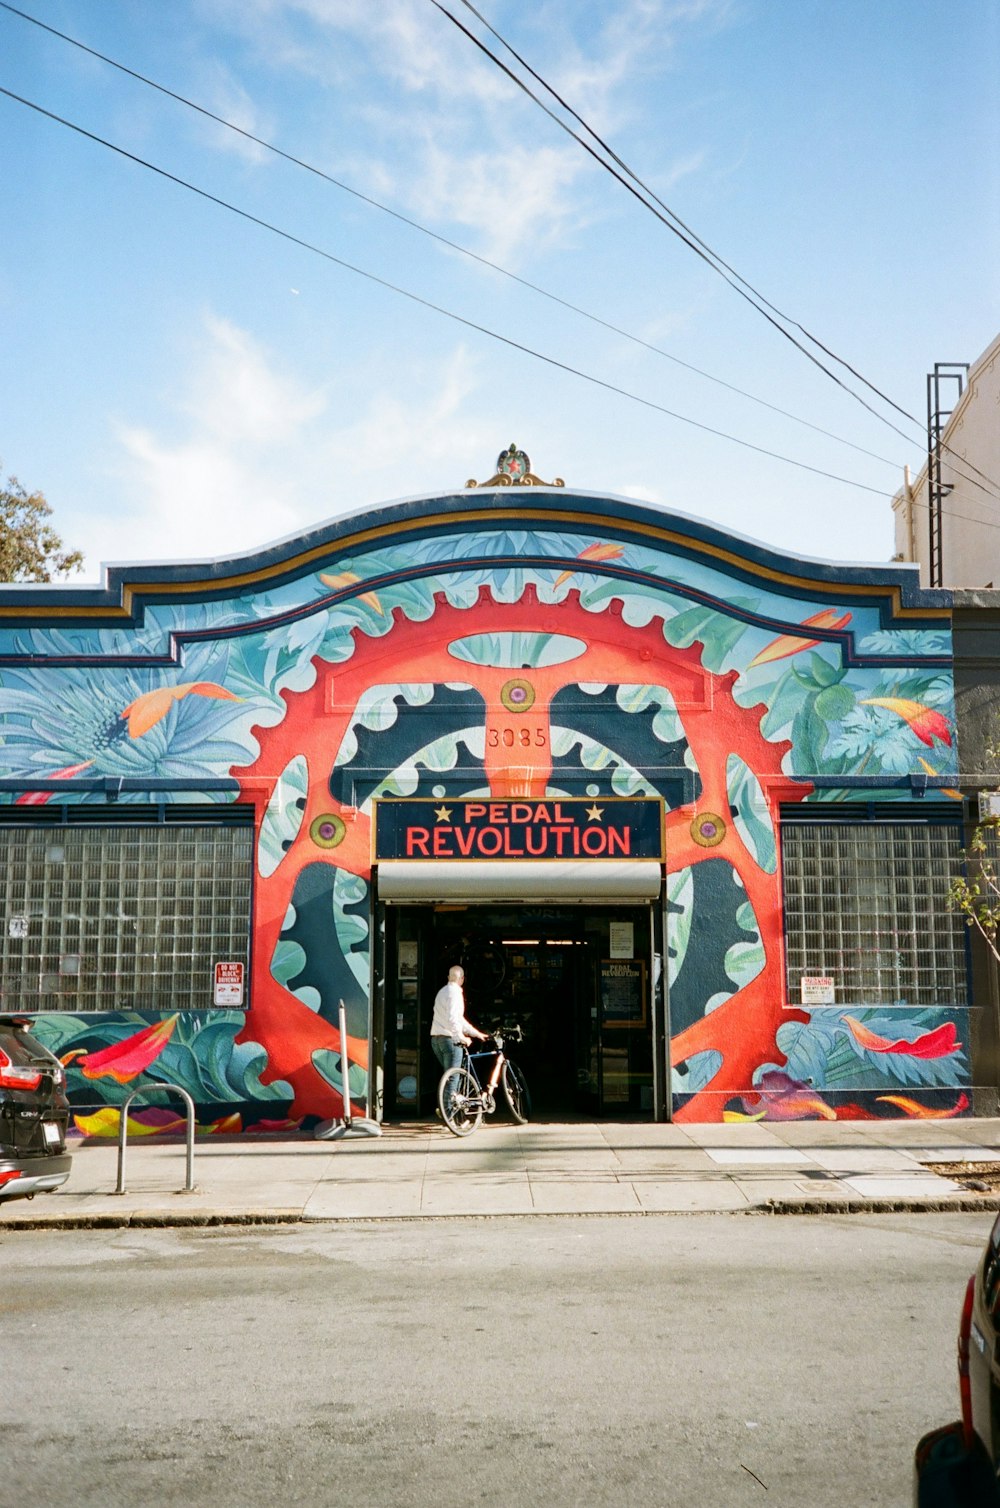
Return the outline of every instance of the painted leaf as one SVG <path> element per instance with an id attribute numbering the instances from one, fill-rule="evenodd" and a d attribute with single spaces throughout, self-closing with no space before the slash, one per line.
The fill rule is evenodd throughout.
<path id="1" fill-rule="evenodd" d="M 956 1040 L 957 1034 L 955 1024 L 949 1021 L 932 1031 L 924 1034 L 911 1041 L 904 1039 L 892 1041 L 871 1031 L 852 1016 L 844 1015 L 842 1020 L 857 1042 L 868 1051 L 885 1054 L 898 1054 L 927 1059 L 944 1057 L 959 1051 L 962 1044 Z"/>
<path id="2" fill-rule="evenodd" d="M 783 634 L 773 640 L 760 651 L 747 665 L 748 670 L 760 665 L 795 655 L 806 649 L 812 648 L 823 641 L 812 638 Z M 850 611 L 839 617 L 835 609 L 826 609 L 801 621 L 803 626 L 830 629 L 839 629 L 844 627 L 852 620 Z"/>
<path id="3" fill-rule="evenodd" d="M 330 574 L 320 573 L 320 580 L 325 584 L 338 589 L 357 583 L 362 579 L 355 573 L 348 570 L 340 573 Z M 366 592 L 359 594 L 359 600 L 369 606 L 380 616 L 385 616 L 379 597 L 375 592 Z"/>
<path id="4" fill-rule="evenodd" d="M 863 704 L 882 707 L 896 714 L 905 721 L 917 738 L 928 747 L 932 747 L 935 737 L 950 746 L 952 742 L 951 731 L 947 720 L 940 712 L 921 703 L 904 698 L 890 697 L 877 697 L 863 700 Z"/>
<path id="5" fill-rule="evenodd" d="M 212 699 L 236 701 L 241 700 L 233 692 L 213 682 L 201 681 L 169 687 L 156 688 L 139 696 L 122 709 L 121 716 L 127 719 L 129 738 L 138 739 L 159 723 L 167 714 L 174 703 L 190 695 L 196 695 Z"/>
<path id="6" fill-rule="evenodd" d="M 941 1119 L 952 1118 L 961 1114 L 968 1108 L 969 1101 L 965 1093 L 960 1093 L 955 1106 L 948 1109 L 941 1109 L 924 1105 L 906 1096 L 887 1095 L 878 1097 L 880 1102 L 891 1104 L 902 1110 L 905 1115 L 917 1119 Z"/>
<path id="7" fill-rule="evenodd" d="M 624 553 L 624 547 L 607 543 L 592 543 L 579 552 L 578 557 L 581 561 L 594 562 L 620 558 Z M 557 587 L 569 579 L 574 573 L 570 570 L 563 570 L 556 578 L 553 586 Z"/>
<path id="8" fill-rule="evenodd" d="M 128 1083 L 146 1069 L 160 1055 L 172 1036 L 179 1017 L 175 1014 L 145 1028 L 120 1042 L 94 1053 L 87 1053 L 77 1059 L 74 1065 L 88 1080 L 108 1076 L 121 1084 Z"/>

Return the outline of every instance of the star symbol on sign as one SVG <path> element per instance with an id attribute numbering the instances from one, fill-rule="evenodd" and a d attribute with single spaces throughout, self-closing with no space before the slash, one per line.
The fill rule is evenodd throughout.
<path id="1" fill-rule="evenodd" d="M 436 819 L 440 822 L 449 821 L 451 816 L 451 810 L 443 805 L 435 809 Z"/>
<path id="2" fill-rule="evenodd" d="M 597 822 L 602 820 L 603 808 L 599 808 L 595 803 L 587 811 L 587 817 L 592 821 Z"/>

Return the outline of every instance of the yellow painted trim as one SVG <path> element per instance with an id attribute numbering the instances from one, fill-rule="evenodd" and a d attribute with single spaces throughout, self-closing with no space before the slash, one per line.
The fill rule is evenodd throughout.
<path id="1" fill-rule="evenodd" d="M 449 524 L 472 522 L 492 523 L 513 521 L 526 524 L 537 520 L 538 514 L 513 507 L 486 510 L 478 508 L 432 515 L 358 531 L 339 541 L 331 541 L 267 567 L 210 580 L 176 582 L 154 580 L 140 584 L 122 584 L 122 603 L 81 607 L 0 605 L 0 620 L 10 617 L 48 620 L 68 618 L 83 620 L 94 618 L 131 619 L 136 595 L 153 593 L 159 598 L 198 596 L 202 591 L 225 592 L 267 582 L 271 577 L 304 568 L 312 562 L 352 552 L 376 540 Z M 588 533 L 600 533 L 603 526 L 668 545 L 677 545 L 770 582 L 796 588 L 806 597 L 829 596 L 839 600 L 883 594 L 890 598 L 895 618 L 951 619 L 950 608 L 903 608 L 899 586 L 888 584 L 881 588 L 842 582 L 827 583 L 751 562 L 735 549 L 694 540 L 676 529 L 598 514 L 582 515 L 569 509 L 554 509 L 545 515 L 548 520 L 573 526 Z M 595 574 L 589 564 L 583 561 L 578 569 Z M 358 582 L 358 591 L 365 590 L 364 583 Z"/>

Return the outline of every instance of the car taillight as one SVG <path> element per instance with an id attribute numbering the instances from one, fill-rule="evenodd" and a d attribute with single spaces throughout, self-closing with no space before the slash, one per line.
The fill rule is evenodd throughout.
<path id="1" fill-rule="evenodd" d="M 0 1088 L 26 1090 L 37 1089 L 42 1081 L 42 1072 L 28 1066 L 14 1065 L 6 1052 L 0 1047 Z"/>
<path id="2" fill-rule="evenodd" d="M 24 1170 L 19 1169 L 0 1172 L 0 1186 L 1 1186 L 21 1176 Z"/>
<path id="3" fill-rule="evenodd" d="M 970 1343 L 975 1283 L 975 1274 L 968 1281 L 962 1310 L 958 1340 L 958 1371 L 964 1441 L 967 1448 L 972 1446 L 974 1434 L 973 1427 L 970 1369 Z"/>

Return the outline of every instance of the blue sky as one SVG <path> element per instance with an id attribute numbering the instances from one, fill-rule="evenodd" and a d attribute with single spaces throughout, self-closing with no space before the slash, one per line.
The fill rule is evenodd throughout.
<path id="1" fill-rule="evenodd" d="M 450 321 L 266 232 L 0 95 L 0 181 L 5 212 L 0 271 L 0 464 L 49 498 L 66 542 L 85 549 L 90 580 L 103 560 L 227 557 L 380 500 L 448 490 L 491 473 L 497 452 L 515 439 L 540 475 L 685 511 L 797 553 L 843 560 L 886 560 L 893 550 L 889 497 L 923 455 L 919 425 L 896 436 L 816 370 L 516 89 L 426 0 L 24 0 L 21 8 L 503 267 L 687 362 L 886 459 L 862 454 L 736 395 L 480 266 L 0 9 L 0 85 L 306 241 L 544 354 L 756 445 L 877 490 L 864 491 L 754 453 L 610 393 Z M 936 361 L 974 361 L 1000 327 L 1000 9 L 990 0 L 477 0 L 478 7 L 709 245 L 769 297 L 922 421 L 926 374 Z M 460 0 L 446 2 L 487 39 Z"/>

